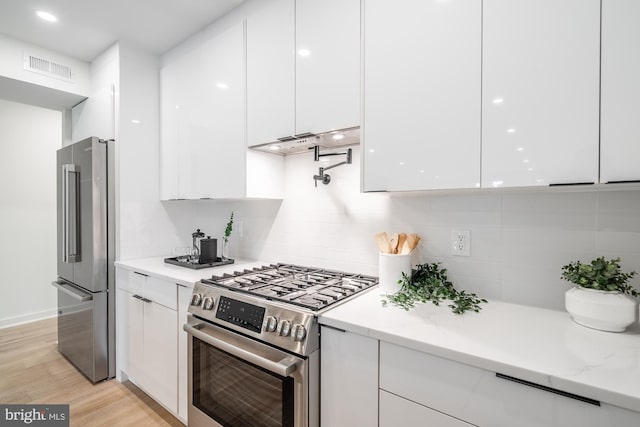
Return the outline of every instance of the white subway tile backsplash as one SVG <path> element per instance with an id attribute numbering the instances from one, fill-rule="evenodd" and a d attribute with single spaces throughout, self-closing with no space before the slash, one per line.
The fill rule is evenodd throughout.
<path id="1" fill-rule="evenodd" d="M 416 232 L 424 238 L 413 258 L 413 263 L 442 262 L 455 286 L 488 298 L 555 309 L 564 309 L 564 293 L 571 285 L 560 279 L 562 265 L 574 260 L 588 261 L 597 256 L 621 257 L 624 271 L 640 270 L 640 191 L 521 191 L 442 194 L 427 193 L 396 196 L 382 193 L 362 194 L 360 190 L 359 149 L 354 149 L 354 163 L 331 170 L 332 183 L 315 188 L 312 178 L 318 167 L 311 156 L 297 155 L 286 158 L 286 191 L 284 200 L 213 201 L 181 202 L 163 205 L 169 217 L 169 233 L 183 235 L 183 244 L 189 244 L 191 232 L 198 226 L 213 237 L 221 238 L 231 210 L 235 212 L 236 224 L 231 239 L 230 256 L 274 262 L 289 262 L 374 275 L 378 273 L 378 250 L 373 236 L 378 232 Z M 469 229 L 471 233 L 471 257 L 455 257 L 451 255 L 451 232 L 453 228 Z M 238 223 L 242 221 L 242 237 Z"/>
<path id="2" fill-rule="evenodd" d="M 555 309 L 564 309 L 564 294 L 572 285 L 560 279 L 561 271 L 557 266 L 531 265 L 521 265 L 503 264 L 501 274 L 502 283 L 501 294 L 501 299 L 505 301 L 526 305 L 530 305 Z"/>

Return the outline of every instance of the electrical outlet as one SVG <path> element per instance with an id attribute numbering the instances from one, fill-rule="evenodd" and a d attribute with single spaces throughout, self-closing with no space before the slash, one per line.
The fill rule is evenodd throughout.
<path id="1" fill-rule="evenodd" d="M 453 229 L 452 232 L 452 250 L 451 254 L 455 256 L 463 256 L 470 257 L 470 230 L 457 230 Z"/>

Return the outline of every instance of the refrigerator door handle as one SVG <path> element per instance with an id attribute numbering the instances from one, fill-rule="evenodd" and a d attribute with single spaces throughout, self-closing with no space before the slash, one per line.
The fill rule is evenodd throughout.
<path id="1" fill-rule="evenodd" d="M 85 302 L 93 299 L 90 294 L 81 294 L 75 291 L 73 287 L 63 282 L 54 281 L 50 283 L 59 290 L 67 295 L 80 302 Z"/>
<path id="2" fill-rule="evenodd" d="M 80 172 L 78 166 L 73 164 L 66 164 L 62 166 L 62 229 L 62 260 L 66 263 L 72 263 L 81 261 L 79 239 L 79 176 Z"/>

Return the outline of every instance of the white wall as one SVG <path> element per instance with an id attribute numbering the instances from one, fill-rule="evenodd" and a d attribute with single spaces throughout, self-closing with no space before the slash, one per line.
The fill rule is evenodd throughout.
<path id="1" fill-rule="evenodd" d="M 5 100 L 58 110 L 70 108 L 87 97 L 90 92 L 90 64 L 86 62 L 64 55 L 0 34 L 0 92 Z M 25 69 L 25 55 L 31 55 L 66 66 L 71 69 L 72 81 L 65 80 Z"/>
<path id="2" fill-rule="evenodd" d="M 0 327 L 23 322 L 56 314 L 56 291 L 50 284 L 56 277 L 56 150 L 61 147 L 62 124 L 61 112 L 0 100 L 0 190 Z"/>
<path id="3" fill-rule="evenodd" d="M 622 257 L 623 271 L 640 270 L 640 191 L 594 191 L 572 192 L 550 190 L 533 190 L 435 193 L 395 196 L 383 194 L 360 194 L 359 189 L 359 150 L 354 150 L 354 164 L 339 167 L 330 171 L 332 182 L 314 189 L 312 175 L 317 172 L 318 163 L 314 163 L 310 154 L 288 157 L 286 161 L 286 195 L 284 201 L 244 201 L 232 202 L 214 201 L 178 202 L 192 205 L 197 215 L 186 224 L 220 239 L 231 209 L 235 211 L 236 223 L 230 246 L 231 256 L 275 262 L 289 262 L 377 275 L 377 249 L 372 235 L 380 231 L 418 232 L 425 241 L 413 262 L 442 262 L 456 286 L 489 297 L 522 304 L 563 309 L 563 292 L 571 286 L 560 279 L 561 266 L 575 259 L 587 261 L 597 256 Z M 471 229 L 471 257 L 453 257 L 450 253 L 452 228 Z M 640 289 L 640 279 L 636 278 L 633 283 Z"/>

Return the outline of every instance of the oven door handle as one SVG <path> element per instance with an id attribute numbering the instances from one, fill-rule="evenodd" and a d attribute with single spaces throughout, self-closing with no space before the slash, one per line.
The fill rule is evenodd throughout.
<path id="1" fill-rule="evenodd" d="M 288 356 L 277 362 L 265 358 L 212 336 L 199 329 L 208 325 L 200 323 L 193 325 L 187 323 L 182 327 L 186 332 L 191 335 L 210 345 L 258 366 L 284 377 L 287 377 L 297 370 L 298 361 L 292 356 Z"/>

